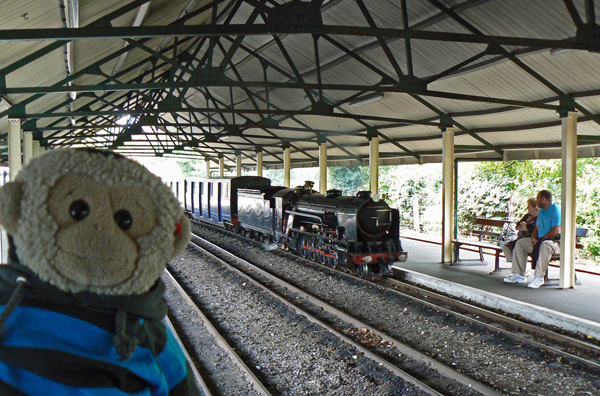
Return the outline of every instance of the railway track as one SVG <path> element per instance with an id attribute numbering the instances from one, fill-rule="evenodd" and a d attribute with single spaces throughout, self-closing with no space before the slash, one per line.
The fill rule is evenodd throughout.
<path id="1" fill-rule="evenodd" d="M 498 338 L 507 339 L 512 344 L 517 346 L 518 350 L 530 348 L 539 351 L 545 360 L 541 365 L 552 364 L 554 368 L 559 366 L 559 361 L 562 366 L 576 366 L 587 372 L 597 374 L 600 370 L 599 361 L 600 351 L 596 345 L 581 339 L 535 325 L 472 305 L 458 302 L 453 298 L 449 298 L 415 286 L 406 284 L 401 284 L 393 280 L 376 283 L 378 288 L 385 286 L 387 290 L 405 298 L 426 305 L 441 315 L 457 317 L 459 321 L 471 323 L 488 330 L 494 336 L 474 336 L 484 338 Z M 332 276 L 352 278 L 353 276 L 318 265 L 319 271 L 324 272 L 330 272 Z M 379 334 L 366 330 L 370 334 L 383 340 L 388 340 L 390 336 L 383 333 Z M 277 256 L 287 256 L 286 252 L 275 250 Z M 289 255 L 296 261 L 301 261 L 299 257 Z M 427 355 L 436 356 L 430 351 L 426 351 Z M 317 264 L 309 262 L 311 266 L 316 268 Z M 363 316 L 362 321 L 371 321 Z M 462 367 L 460 371 L 468 371 Z M 590 392 L 581 394 L 596 394 Z M 444 363 L 449 366 L 447 359 Z"/>
<path id="2" fill-rule="evenodd" d="M 226 353 L 232 363 L 237 367 L 239 371 L 251 385 L 255 392 L 259 395 L 266 396 L 270 396 L 271 394 L 266 385 L 262 383 L 235 350 L 221 334 L 221 332 L 215 327 L 210 319 L 203 313 L 201 309 L 193 300 L 172 274 L 167 270 L 164 275 L 168 280 L 167 284 L 174 288 L 182 299 L 188 308 L 192 310 L 194 315 L 199 319 L 206 330 L 214 340 L 218 347 Z M 205 384 L 206 389 L 208 389 Z"/>
<path id="3" fill-rule="evenodd" d="M 170 319 L 168 317 L 164 319 L 167 326 L 171 331 L 175 337 L 177 342 L 181 348 L 188 362 L 190 362 L 190 366 L 192 370 L 197 383 L 201 391 L 203 396 L 213 396 L 209 389 L 204 379 L 194 364 L 191 363 L 192 359 L 184 345 L 177 331 L 173 325 Z"/>
<path id="4" fill-rule="evenodd" d="M 563 357 L 573 359 L 584 365 L 600 371 L 600 345 L 591 342 L 582 335 L 576 334 L 569 334 L 563 331 L 549 328 L 498 312 L 466 302 L 461 301 L 454 296 L 447 296 L 432 290 L 416 285 L 391 278 L 377 278 L 363 281 L 385 286 L 402 296 L 422 303 L 469 320 L 496 331 L 500 331 L 520 342 L 529 342 L 538 347 L 546 348 Z M 288 252 L 277 250 L 278 254 L 314 265 L 312 261 L 303 259 Z M 210 229 L 236 236 L 228 231 L 209 225 Z M 340 271 L 322 265 L 323 270 L 338 274 Z M 358 278 L 357 276 L 345 271 L 344 276 Z M 206 226 L 202 223 L 194 223 L 198 226 Z M 256 242 L 248 241 L 257 246 L 261 246 Z M 573 350 L 576 354 L 569 352 Z"/>
<path id="5" fill-rule="evenodd" d="M 425 288 L 392 279 L 382 280 L 382 284 L 404 296 L 434 307 L 440 310 L 449 312 L 458 317 L 473 321 L 494 331 L 499 331 L 511 337 L 518 342 L 527 342 L 540 348 L 544 348 L 561 357 L 570 359 L 595 370 L 600 370 L 600 346 L 593 343 L 562 332 L 542 327 L 538 324 L 532 324 L 520 319 L 511 317 L 504 314 L 470 304 Z"/>
<path id="6" fill-rule="evenodd" d="M 313 306 L 313 309 L 302 309 L 302 314 L 312 322 L 324 328 L 358 350 L 363 354 L 389 370 L 404 380 L 411 383 L 429 395 L 443 395 L 440 383 L 446 384 L 450 381 L 455 381 L 461 384 L 466 389 L 470 389 L 484 395 L 495 396 L 500 394 L 489 387 L 432 358 L 389 336 L 366 323 L 355 318 L 295 286 L 247 261 L 242 259 L 201 237 L 194 235 L 194 245 L 217 258 L 225 265 L 262 289 L 293 309 L 299 310 L 301 306 Z M 389 348 L 396 348 L 395 355 L 400 354 L 411 359 L 416 364 L 435 370 L 445 380 L 418 379 L 410 373 L 399 368 L 397 364 L 388 357 L 374 353 L 372 349 L 358 342 L 354 339 L 335 329 L 334 327 L 354 326 L 355 334 L 368 334 L 370 338 L 374 337 Z M 320 318 L 327 317 L 327 323 Z M 318 316 L 312 312 L 321 312 Z M 362 337 L 365 344 L 369 343 Z"/>

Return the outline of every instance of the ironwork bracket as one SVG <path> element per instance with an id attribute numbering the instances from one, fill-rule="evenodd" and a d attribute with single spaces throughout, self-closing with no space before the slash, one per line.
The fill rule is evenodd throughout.
<path id="1" fill-rule="evenodd" d="M 370 142 L 373 138 L 379 137 L 379 133 L 378 132 L 375 128 L 371 126 L 367 126 L 367 137 Z"/>
<path id="2" fill-rule="evenodd" d="M 316 102 L 312 104 L 311 108 L 311 112 L 315 114 L 316 115 L 326 116 L 330 116 L 334 114 L 334 108 L 332 105 L 322 102 Z"/>
<path id="3" fill-rule="evenodd" d="M 591 52 L 600 52 L 600 26 L 595 23 L 589 24 L 582 24 L 577 30 L 576 37 L 576 41 L 586 44 L 587 50 Z"/>
<path id="4" fill-rule="evenodd" d="M 273 7 L 269 10 L 267 18 L 267 23 L 272 30 L 278 30 L 281 28 L 296 30 L 306 33 L 306 29 L 310 29 L 312 33 L 318 33 L 323 24 L 320 8 L 318 4 L 298 1 L 293 1 Z"/>
<path id="5" fill-rule="evenodd" d="M 280 126 L 280 122 L 277 120 L 270 117 L 267 117 L 260 121 L 260 126 L 264 128 L 276 128 Z"/>
<path id="6" fill-rule="evenodd" d="M 157 109 L 162 112 L 173 112 L 182 111 L 183 107 L 181 101 L 177 98 L 171 94 L 170 94 L 157 104 Z"/>
<path id="7" fill-rule="evenodd" d="M 448 128 L 450 128 L 454 126 L 454 121 L 450 115 L 448 114 L 441 114 L 440 117 L 440 125 L 439 127 L 443 133 Z"/>
<path id="8" fill-rule="evenodd" d="M 559 100 L 559 108 L 557 111 L 561 119 L 567 117 L 569 112 L 571 112 L 575 111 L 575 103 L 574 99 L 569 96 L 565 95 L 560 95 Z"/>
<path id="9" fill-rule="evenodd" d="M 227 79 L 223 70 L 219 68 L 215 67 L 204 67 L 196 70 L 191 78 L 191 82 L 198 86 L 211 86 L 215 84 L 221 84 L 227 81 Z"/>

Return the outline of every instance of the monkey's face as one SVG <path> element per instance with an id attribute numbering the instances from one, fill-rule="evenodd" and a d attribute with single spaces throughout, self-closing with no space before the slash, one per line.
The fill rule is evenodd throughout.
<path id="1" fill-rule="evenodd" d="M 127 295 L 144 293 L 152 287 L 164 269 L 166 263 L 184 249 L 189 240 L 190 224 L 178 201 L 167 186 L 157 177 L 134 161 L 104 153 L 91 153 L 80 150 L 64 149 L 51 151 L 33 160 L 19 172 L 16 179 L 0 187 L 0 222 L 13 238 L 20 261 L 42 279 L 67 292 L 89 291 L 100 294 Z"/>
<path id="2" fill-rule="evenodd" d="M 55 260 L 49 264 L 63 277 L 75 283 L 98 288 L 110 288 L 125 283 L 135 275 L 140 255 L 140 251 L 137 240 L 146 235 L 157 226 L 157 209 L 144 188 L 124 185 L 109 187 L 96 181 L 87 175 L 70 174 L 60 179 L 50 190 L 48 209 L 58 226 L 55 242 L 57 249 Z"/>

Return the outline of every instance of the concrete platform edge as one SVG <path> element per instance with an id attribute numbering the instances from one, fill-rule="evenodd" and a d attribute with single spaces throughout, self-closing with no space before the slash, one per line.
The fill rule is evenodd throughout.
<path id="1" fill-rule="evenodd" d="M 395 278 L 427 287 L 458 298 L 462 301 L 471 302 L 485 307 L 497 309 L 519 316 L 532 322 L 554 326 L 569 332 L 579 333 L 600 341 L 600 325 L 593 321 L 553 311 L 546 308 L 519 301 L 488 292 L 484 292 L 478 289 L 444 280 L 403 268 L 393 267 L 393 273 Z"/>

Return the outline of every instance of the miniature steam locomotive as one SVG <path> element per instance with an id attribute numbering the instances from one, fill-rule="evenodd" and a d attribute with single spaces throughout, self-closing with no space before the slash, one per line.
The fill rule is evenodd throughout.
<path id="1" fill-rule="evenodd" d="M 270 185 L 270 179 L 254 176 L 241 176 L 224 178 L 192 179 L 172 183 L 172 188 L 191 216 L 202 221 L 214 223 L 252 239 L 275 243 L 281 248 L 330 267 L 348 270 L 366 278 L 376 274 L 383 276 L 389 275 L 393 262 L 407 260 L 407 253 L 402 249 L 399 234 L 399 213 L 397 209 L 390 208 L 385 201 L 372 199 L 370 191 L 361 191 L 355 196 L 342 196 L 340 190 L 329 190 L 325 195 L 312 190 L 313 182 L 308 182 L 303 186 L 292 188 Z"/>

